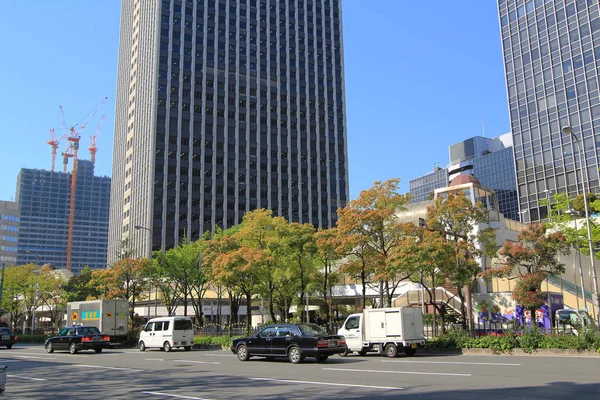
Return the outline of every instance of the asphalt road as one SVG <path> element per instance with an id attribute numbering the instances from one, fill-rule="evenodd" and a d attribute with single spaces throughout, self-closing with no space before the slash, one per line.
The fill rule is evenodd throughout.
<path id="1" fill-rule="evenodd" d="M 46 353 L 42 346 L 17 345 L 10 350 L 0 348 L 0 365 L 7 365 L 6 399 L 13 399 L 156 399 L 341 399 L 396 399 L 409 398 L 424 399 L 567 399 L 571 400 L 600 399 L 600 358 L 590 357 L 475 356 L 419 354 L 411 358 L 403 356 L 393 359 L 378 355 L 340 357 L 336 355 L 323 364 L 307 358 L 302 364 L 294 365 L 287 360 L 273 361 L 258 358 L 242 363 L 230 352 L 211 350 L 173 351 L 168 353 L 157 350 L 111 349 L 99 354 L 84 352 L 74 355 L 64 352 Z"/>

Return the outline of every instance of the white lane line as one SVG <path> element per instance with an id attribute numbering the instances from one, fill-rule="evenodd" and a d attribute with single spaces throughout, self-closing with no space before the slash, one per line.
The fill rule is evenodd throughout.
<path id="1" fill-rule="evenodd" d="M 23 362 L 23 360 L 16 360 L 6 359 L 2 359 L 4 360 L 0 360 L 0 364 L 9 363 L 14 363 Z"/>
<path id="2" fill-rule="evenodd" d="M 7 375 L 7 377 L 14 378 L 22 379 L 26 380 L 41 381 L 46 381 L 46 379 L 38 378 L 29 377 L 16 375 Z"/>
<path id="3" fill-rule="evenodd" d="M 205 398 L 187 396 L 181 395 L 171 394 L 162 392 L 158 392 L 144 391 L 143 394 L 147 394 L 159 396 L 167 397 L 184 399 L 195 400 L 209 400 Z"/>
<path id="4" fill-rule="evenodd" d="M 336 368 L 323 368 L 323 370 L 338 371 L 363 372 L 382 373 L 401 374 L 424 375 L 452 376 L 456 376 L 469 377 L 473 375 L 471 374 L 449 373 L 426 372 L 406 371 L 399 371 L 377 370 L 356 369 Z"/>
<path id="5" fill-rule="evenodd" d="M 25 356 L 15 355 L 14 357 L 18 358 L 29 359 L 57 359 L 54 357 L 48 357 L 30 356 Z"/>
<path id="6" fill-rule="evenodd" d="M 150 361 L 164 361 L 164 359 L 158 358 L 146 358 L 143 360 Z"/>
<path id="7" fill-rule="evenodd" d="M 219 362 L 199 361 L 185 360 L 179 359 L 174 360 L 172 361 L 179 362 L 184 362 L 200 364 L 222 364 Z"/>
<path id="8" fill-rule="evenodd" d="M 328 382 L 304 381 L 294 380 L 281 379 L 259 378 L 248 378 L 252 380 L 266 381 L 288 383 L 292 383 L 314 385 L 336 386 L 349 387 L 363 388 L 372 389 L 399 390 L 404 390 L 404 388 L 398 387 L 376 386 L 367 385 L 351 384 L 334 383 Z"/>
<path id="9" fill-rule="evenodd" d="M 124 371 L 137 372 L 143 372 L 146 370 L 128 368 L 118 367 L 110 367 L 104 366 L 90 365 L 76 364 L 72 366 L 78 367 L 103 369 L 116 370 Z"/>
<path id="10" fill-rule="evenodd" d="M 397 363 L 420 364 L 441 364 L 464 365 L 479 365 L 502 366 L 520 366 L 523 364 L 501 363 L 488 363 L 466 362 L 455 362 L 433 361 L 418 361 L 396 360 L 381 360 L 381 362 Z"/>
<path id="11" fill-rule="evenodd" d="M 49 353 L 48 356 L 47 356 L 42 353 L 36 353 L 20 352 L 19 350 L 18 354 L 23 355 L 27 355 L 42 356 L 42 358 L 47 357 L 51 357 Z M 67 357 L 73 357 L 73 355 L 69 354 L 59 354 L 53 353 L 52 356 Z M 89 355 L 81 354 L 77 354 L 77 358 L 88 357 L 89 357 Z"/>

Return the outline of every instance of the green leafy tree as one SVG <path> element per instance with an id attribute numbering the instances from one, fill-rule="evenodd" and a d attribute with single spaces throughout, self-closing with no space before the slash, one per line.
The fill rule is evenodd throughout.
<path id="1" fill-rule="evenodd" d="M 325 323 L 333 330 L 332 305 L 332 287 L 340 281 L 340 274 L 333 268 L 341 257 L 337 252 L 339 245 L 339 239 L 336 228 L 319 229 L 315 235 L 315 241 L 317 248 L 317 252 L 315 256 L 316 261 L 320 267 L 317 271 L 315 275 L 316 290 L 322 298 L 325 309 Z"/>
<path id="2" fill-rule="evenodd" d="M 85 266 L 83 270 L 78 275 L 74 275 L 62 286 L 65 293 L 67 302 L 80 301 L 84 301 L 90 299 L 96 299 L 100 297 L 101 293 L 97 286 L 92 284 L 92 272 L 89 266 Z"/>

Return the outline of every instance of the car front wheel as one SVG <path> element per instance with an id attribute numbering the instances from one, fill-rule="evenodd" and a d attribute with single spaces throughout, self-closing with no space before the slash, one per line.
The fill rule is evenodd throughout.
<path id="1" fill-rule="evenodd" d="M 164 348 L 166 352 L 170 352 L 172 349 L 172 348 L 169 342 L 167 341 L 165 341 L 163 345 Z"/>
<path id="2" fill-rule="evenodd" d="M 146 347 L 144 342 L 142 341 L 140 341 L 138 345 L 139 350 L 143 352 L 144 350 L 145 352 Z"/>
<path id="3" fill-rule="evenodd" d="M 75 343 L 71 343 L 69 347 L 69 350 L 71 354 L 75 354 L 79 351 L 77 351 Z"/>
<path id="4" fill-rule="evenodd" d="M 250 358 L 250 354 L 248 350 L 247 346 L 242 344 L 243 345 L 238 346 L 237 351 L 236 351 L 238 359 L 241 361 L 246 361 Z"/>
<path id="5" fill-rule="evenodd" d="M 46 345 L 46 349 L 47 353 L 53 353 L 54 351 L 52 343 L 47 343 Z"/>
<path id="6" fill-rule="evenodd" d="M 293 364 L 297 364 L 301 362 L 302 360 L 302 356 L 301 351 L 298 347 L 294 346 L 289 350 L 288 355 L 290 360 Z"/>

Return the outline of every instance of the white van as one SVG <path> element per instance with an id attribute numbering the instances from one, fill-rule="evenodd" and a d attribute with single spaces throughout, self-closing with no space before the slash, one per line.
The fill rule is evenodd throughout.
<path id="1" fill-rule="evenodd" d="M 159 348 L 168 352 L 172 350 L 173 347 L 178 348 L 182 347 L 187 351 L 191 350 L 193 344 L 194 336 L 193 326 L 191 318 L 183 316 L 177 316 L 173 317 L 166 317 L 154 318 L 147 322 L 140 334 L 138 345 L 139 351 L 145 351 L 146 348 Z"/>

